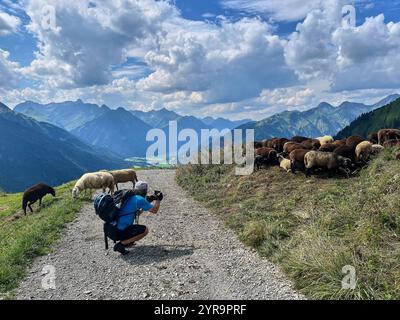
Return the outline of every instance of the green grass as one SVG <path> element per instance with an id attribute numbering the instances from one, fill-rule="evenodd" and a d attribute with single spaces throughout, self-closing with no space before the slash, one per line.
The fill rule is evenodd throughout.
<path id="1" fill-rule="evenodd" d="M 23 216 L 21 205 L 22 194 L 0 194 L 0 295 L 7 297 L 12 295 L 12 290 L 18 286 L 19 282 L 24 276 L 27 268 L 34 257 L 48 253 L 51 245 L 59 238 L 60 232 L 67 222 L 71 222 L 84 203 L 82 199 L 76 200 L 72 200 L 71 195 L 71 190 L 74 184 L 72 182 L 56 188 L 56 198 L 48 195 L 43 199 L 42 208 L 38 211 L 38 204 L 33 205 L 34 213 Z"/>
<path id="2" fill-rule="evenodd" d="M 400 299 L 400 161 L 394 160 L 398 150 L 386 150 L 357 176 L 350 179 L 315 177 L 306 180 L 303 174 L 292 175 L 282 172 L 277 166 L 245 177 L 234 176 L 233 166 L 214 165 L 210 166 L 192 165 L 179 167 L 177 175 L 177 182 L 198 200 L 220 215 L 237 234 L 244 243 L 256 249 L 261 255 L 278 264 L 293 279 L 297 289 L 310 298 L 319 299 Z M 357 284 L 354 290 L 342 290 L 341 283 L 344 276 L 341 269 L 346 265 L 352 265 L 356 269 Z"/>

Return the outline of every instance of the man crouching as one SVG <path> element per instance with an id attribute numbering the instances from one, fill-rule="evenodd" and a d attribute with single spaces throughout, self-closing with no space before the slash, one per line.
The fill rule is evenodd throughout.
<path id="1" fill-rule="evenodd" d="M 145 181 L 137 181 L 134 188 L 135 194 L 125 201 L 119 212 L 119 216 L 117 226 L 119 233 L 119 237 L 120 241 L 115 244 L 114 250 L 124 255 L 127 254 L 126 248 L 134 245 L 136 241 L 138 241 L 143 238 L 148 234 L 148 229 L 145 225 L 134 224 L 137 215 L 141 214 L 143 211 L 147 211 L 156 214 L 159 210 L 163 195 L 161 192 L 156 192 L 152 195 L 147 197 L 148 185 Z"/>

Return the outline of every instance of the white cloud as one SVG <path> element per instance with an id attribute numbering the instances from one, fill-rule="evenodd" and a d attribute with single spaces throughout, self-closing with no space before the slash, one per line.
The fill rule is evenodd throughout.
<path id="1" fill-rule="evenodd" d="M 175 91 L 203 91 L 205 103 L 219 103 L 237 101 L 256 96 L 265 88 L 273 88 L 290 85 L 296 81 L 294 73 L 286 65 L 283 56 L 285 41 L 272 34 L 268 24 L 257 19 L 250 19 L 246 18 L 236 22 L 224 21 L 219 25 L 181 20 L 171 22 L 166 28 L 167 32 L 164 38 L 160 39 L 160 45 L 157 49 L 149 51 L 145 57 L 145 61 L 155 72 L 137 83 L 140 89 L 168 93 Z"/>
<path id="2" fill-rule="evenodd" d="M 238 10 L 258 14 L 263 14 L 278 21 L 298 21 L 302 19 L 312 10 L 316 8 L 319 8 L 323 0 L 284 0 L 286 1 L 278 0 L 221 0 L 221 3 L 225 8 Z"/>
<path id="3" fill-rule="evenodd" d="M 288 44 L 285 48 L 285 55 L 288 65 L 294 69 L 301 79 L 309 80 L 315 78 L 325 78 L 330 76 L 335 70 L 336 49 L 331 40 L 333 32 L 340 26 L 341 20 L 341 4 L 336 0 L 327 0 L 321 7 L 310 12 L 302 23 L 298 24 L 295 32 L 290 35 Z"/>
<path id="4" fill-rule="evenodd" d="M 279 88 L 281 89 L 267 90 L 263 90 L 260 95 L 259 101 L 271 106 L 287 109 L 290 108 L 297 108 L 309 105 L 312 100 L 314 96 L 314 91 L 309 88 Z"/>
<path id="5" fill-rule="evenodd" d="M 7 51 L 0 49 L 0 88 L 12 88 L 16 86 L 18 82 L 20 74 L 19 66 L 18 63 L 9 60 L 10 53 Z"/>
<path id="6" fill-rule="evenodd" d="M 18 27 L 19 26 L 21 22 L 19 18 L 15 16 L 9 14 L 5 12 L 0 11 L 0 36 L 8 35 L 8 34 L 16 32 Z"/>
<path id="7" fill-rule="evenodd" d="M 112 80 L 111 66 L 123 64 L 128 57 L 128 53 L 135 45 L 139 45 L 141 40 L 153 37 L 156 39 L 157 34 L 161 29 L 159 25 L 166 17 L 172 17 L 177 11 L 165 1 L 108 0 L 99 2 L 86 0 L 79 1 L 59 0 L 52 1 L 51 5 L 55 7 L 56 18 L 55 22 L 57 29 L 48 28 L 43 22 L 44 16 L 43 8 L 50 3 L 46 0 L 29 0 L 26 10 L 31 19 L 28 28 L 38 40 L 40 44 L 38 57 L 27 72 L 41 77 L 41 69 L 54 70 L 52 80 L 48 85 L 59 86 L 75 86 L 80 87 L 107 84 Z M 52 69 L 55 63 L 60 63 L 61 68 Z M 40 70 L 36 70 L 39 65 Z"/>
<path id="8" fill-rule="evenodd" d="M 252 116 L 259 118 L 281 110 L 312 107 L 322 100 L 337 101 L 344 97 L 361 97 L 363 92 L 369 97 L 375 97 L 391 88 L 400 88 L 400 81 L 396 68 L 400 61 L 400 24 L 385 23 L 383 16 L 371 18 L 357 28 L 343 29 L 341 25 L 341 10 L 344 0 L 262 1 L 227 0 L 223 2 L 225 6 L 248 12 L 265 14 L 273 20 L 292 21 L 305 18 L 291 35 L 282 38 L 275 33 L 275 27 L 259 18 L 244 18 L 232 21 L 225 17 L 216 17 L 214 22 L 195 21 L 184 19 L 172 2 L 148 0 L 120 0 L 112 1 L 26 0 L 26 12 L 31 18 L 28 28 L 38 42 L 39 47 L 34 60 L 28 67 L 22 68 L 10 60 L 7 51 L 0 52 L 0 87 L 16 87 L 20 73 L 34 85 L 22 90 L 3 90 L 2 94 L 13 103 L 28 99 L 44 102 L 81 99 L 100 104 L 104 103 L 115 107 L 122 106 L 147 110 L 164 106 L 186 114 L 228 115 L 237 119 Z M 51 2 L 56 8 L 56 30 L 47 30 L 43 24 L 43 7 Z"/>
<path id="9" fill-rule="evenodd" d="M 385 24 L 383 14 L 376 17 L 372 17 L 367 19 L 364 24 L 356 28 L 348 29 L 337 29 L 333 35 L 333 43 L 337 45 L 338 51 L 337 64 L 339 69 L 334 78 L 333 87 L 335 91 L 360 89 L 379 88 L 396 88 L 400 87 L 400 78 L 398 72 L 398 66 L 400 62 L 400 23 L 392 23 Z"/>

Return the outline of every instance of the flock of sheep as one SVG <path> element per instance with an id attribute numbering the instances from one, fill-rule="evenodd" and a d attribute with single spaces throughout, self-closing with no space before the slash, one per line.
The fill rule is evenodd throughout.
<path id="1" fill-rule="evenodd" d="M 254 165 L 256 170 L 272 165 L 278 165 L 286 171 L 294 173 L 298 170 L 304 172 L 309 177 L 314 170 L 327 171 L 330 175 L 335 172 L 344 172 L 348 177 L 351 169 L 357 166 L 366 164 L 372 156 L 376 155 L 385 148 L 400 146 L 400 129 L 382 129 L 370 135 L 367 140 L 357 135 L 335 141 L 330 135 L 314 139 L 300 136 L 296 136 L 290 139 L 282 138 L 276 138 L 254 142 L 256 156 Z M 118 183 L 132 182 L 134 184 L 138 181 L 136 171 L 129 169 L 110 171 L 102 171 L 84 174 L 76 183 L 72 191 L 72 197 L 76 199 L 83 190 L 102 189 L 105 193 L 107 188 L 112 195 L 118 187 Z M 55 190 L 46 184 L 40 183 L 24 191 L 22 202 L 22 207 L 25 215 L 27 207 L 33 212 L 31 205 L 38 201 L 40 206 L 44 196 L 48 194 L 55 196 Z M 400 152 L 396 158 L 400 161 Z"/>
<path id="2" fill-rule="evenodd" d="M 118 191 L 118 183 L 132 182 L 134 184 L 138 181 L 136 173 L 133 169 L 125 169 L 121 170 L 117 170 L 108 172 L 106 171 L 101 171 L 93 173 L 86 173 L 77 181 L 72 191 L 72 197 L 76 199 L 83 190 L 102 189 L 104 193 L 108 187 L 110 194 L 114 194 L 115 187 Z M 55 196 L 56 194 L 53 188 L 43 183 L 39 183 L 31 187 L 24 192 L 22 200 L 22 208 L 26 216 L 26 210 L 28 207 L 32 213 L 33 211 L 31 205 L 39 200 L 39 206 L 41 206 L 42 198 L 48 194 Z"/>
<path id="3" fill-rule="evenodd" d="M 366 141 L 362 136 L 355 135 L 336 141 L 330 136 L 315 138 L 296 136 L 290 139 L 282 138 L 276 138 L 260 141 L 254 143 L 256 157 L 254 165 L 256 170 L 269 166 L 279 164 L 281 168 L 288 172 L 296 173 L 297 170 L 305 172 L 306 176 L 310 176 L 313 171 L 326 171 L 330 175 L 335 172 L 344 172 L 348 177 L 352 168 L 366 164 L 372 156 L 376 155 L 384 149 L 389 147 L 400 146 L 400 130 L 396 129 L 382 129 L 377 132 L 371 134 Z M 397 157 L 400 161 L 400 153 Z"/>

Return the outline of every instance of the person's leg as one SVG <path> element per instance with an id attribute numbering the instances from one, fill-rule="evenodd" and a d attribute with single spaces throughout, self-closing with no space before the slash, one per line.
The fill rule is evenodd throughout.
<path id="1" fill-rule="evenodd" d="M 129 239 L 121 241 L 121 243 L 125 246 L 129 246 L 142 239 L 143 238 L 147 235 L 149 231 L 147 227 L 146 226 L 144 232 L 133 237 Z"/>
<path id="2" fill-rule="evenodd" d="M 143 238 L 148 234 L 148 229 L 146 226 L 140 225 L 131 225 L 123 231 L 120 237 L 121 240 L 114 246 L 114 251 L 117 251 L 124 255 L 128 253 L 125 248 L 131 246 L 137 241 L 138 241 Z"/>

